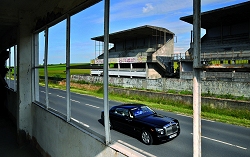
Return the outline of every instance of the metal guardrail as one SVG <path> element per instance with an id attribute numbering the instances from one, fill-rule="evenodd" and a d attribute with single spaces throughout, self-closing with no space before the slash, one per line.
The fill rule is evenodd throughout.
<path id="1" fill-rule="evenodd" d="M 171 57 L 172 60 L 193 60 L 192 56 L 188 55 L 185 53 L 181 53 L 177 54 L 172 54 Z"/>

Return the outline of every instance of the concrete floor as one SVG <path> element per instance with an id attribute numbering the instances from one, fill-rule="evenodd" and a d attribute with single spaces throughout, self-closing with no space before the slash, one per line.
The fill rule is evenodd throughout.
<path id="1" fill-rule="evenodd" d="M 41 157 L 41 155 L 37 152 L 35 150 L 31 145 L 32 144 L 25 144 L 25 145 L 20 147 L 17 142 L 16 130 L 16 126 L 14 124 L 8 116 L 6 109 L 2 108 L 4 107 L 2 105 L 0 108 L 0 156 L 3 157 Z"/>

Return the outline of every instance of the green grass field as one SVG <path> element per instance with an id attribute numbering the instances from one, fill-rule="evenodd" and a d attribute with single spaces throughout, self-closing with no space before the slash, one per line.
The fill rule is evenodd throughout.
<path id="1" fill-rule="evenodd" d="M 66 64 L 55 64 L 53 65 L 48 65 L 48 77 L 66 78 Z M 86 67 L 90 65 L 89 63 L 75 63 L 70 65 L 70 75 L 74 75 L 78 74 L 81 75 L 86 74 L 90 74 L 90 69 L 84 69 L 84 67 Z M 41 65 L 41 68 L 39 68 L 39 76 L 44 76 L 44 69 Z"/>
<path id="2" fill-rule="evenodd" d="M 66 64 L 51 64 L 47 66 L 48 68 L 48 77 L 53 78 L 58 78 L 65 79 L 66 77 Z M 90 74 L 90 68 L 89 70 L 90 63 L 74 63 L 70 65 L 70 75 L 83 75 Z M 42 65 L 38 68 L 39 70 L 39 77 L 42 78 L 44 77 L 44 68 Z M 13 78 L 14 74 L 14 70 L 11 71 L 11 75 Z M 5 75 L 8 76 L 9 76 L 9 74 Z M 12 66 L 11 68 L 13 68 Z"/>

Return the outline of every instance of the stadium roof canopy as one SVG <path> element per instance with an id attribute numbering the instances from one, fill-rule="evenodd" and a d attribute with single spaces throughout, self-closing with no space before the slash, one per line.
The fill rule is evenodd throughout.
<path id="1" fill-rule="evenodd" d="M 209 11 L 201 13 L 201 27 L 205 29 L 221 25 L 221 23 L 228 24 L 232 24 L 239 23 L 250 20 L 250 1 L 248 1 L 246 2 L 240 3 L 238 4 L 225 7 Z M 188 23 L 193 24 L 193 15 L 188 15 L 190 16 L 184 16 L 179 19 Z"/>
<path id="2" fill-rule="evenodd" d="M 142 26 L 126 30 L 117 32 L 110 34 L 109 35 L 109 42 L 112 43 L 118 42 L 121 41 L 133 39 L 137 38 L 141 38 L 151 36 L 161 35 L 163 36 L 165 31 L 168 34 L 174 35 L 175 34 L 167 29 L 160 27 L 153 26 L 147 25 L 143 25 L 145 26 Z M 104 41 L 104 36 L 100 36 L 91 38 L 93 40 L 100 41 Z"/>

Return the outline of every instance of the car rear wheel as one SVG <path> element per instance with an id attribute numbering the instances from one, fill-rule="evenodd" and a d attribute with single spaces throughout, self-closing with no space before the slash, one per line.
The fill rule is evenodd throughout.
<path id="1" fill-rule="evenodd" d="M 151 145 L 153 143 L 153 139 L 151 135 L 148 131 L 144 130 L 143 130 L 141 134 L 142 142 L 148 145 Z"/>
<path id="2" fill-rule="evenodd" d="M 105 125 L 104 122 L 104 113 L 102 112 L 101 116 L 101 120 L 103 124 L 104 125 Z M 111 122 L 109 120 L 109 124 L 111 131 L 113 128 L 113 126 Z"/>
<path id="3" fill-rule="evenodd" d="M 109 120 L 109 124 L 111 131 L 113 128 L 113 126 L 111 122 Z M 103 119 L 103 124 L 105 127 L 104 121 Z"/>

